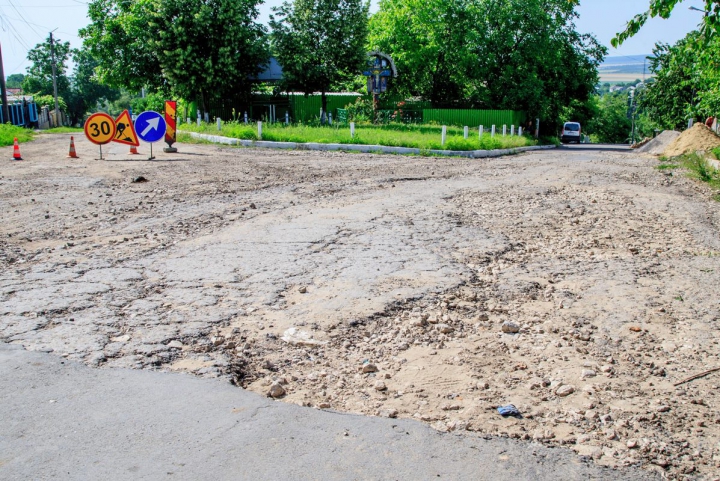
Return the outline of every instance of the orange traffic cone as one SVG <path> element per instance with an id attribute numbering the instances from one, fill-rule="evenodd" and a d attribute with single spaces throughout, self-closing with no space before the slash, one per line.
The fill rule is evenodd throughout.
<path id="1" fill-rule="evenodd" d="M 72 135 L 71 138 L 69 152 L 67 158 L 79 158 L 77 154 L 76 153 L 74 142 L 74 138 Z"/>
<path id="2" fill-rule="evenodd" d="M 13 160 L 23 160 L 20 153 L 19 144 L 17 138 L 14 138 L 14 143 Z"/>
<path id="3" fill-rule="evenodd" d="M 131 145 L 129 154 L 135 155 L 139 155 L 139 153 L 136 146 L 132 146 Z"/>

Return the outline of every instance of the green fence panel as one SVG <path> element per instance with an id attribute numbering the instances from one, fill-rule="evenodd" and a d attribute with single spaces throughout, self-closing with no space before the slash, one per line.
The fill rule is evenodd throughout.
<path id="1" fill-rule="evenodd" d="M 306 123 L 313 120 L 319 120 L 322 103 L 322 99 L 320 95 L 311 95 L 307 96 L 301 95 L 289 95 L 291 114 L 294 122 L 301 122 Z M 343 109 L 348 105 L 354 103 L 361 96 L 357 95 L 327 95 L 327 108 L 329 113 L 332 113 L 334 118 L 337 118 L 337 109 Z"/>
<path id="2" fill-rule="evenodd" d="M 428 123 L 432 122 L 443 125 L 464 126 L 469 126 L 473 127 L 481 125 L 488 127 L 495 124 L 499 129 L 503 125 L 512 126 L 510 125 L 520 126 L 524 124 L 525 120 L 525 112 L 506 110 L 485 110 L 463 109 L 423 109 L 423 122 Z"/>

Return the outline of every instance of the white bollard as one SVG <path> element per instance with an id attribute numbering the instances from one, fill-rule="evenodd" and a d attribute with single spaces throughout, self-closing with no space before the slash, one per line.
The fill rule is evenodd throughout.
<path id="1" fill-rule="evenodd" d="M 481 125 L 479 127 L 479 137 L 481 138 L 483 136 L 484 132 L 484 127 L 485 126 Z"/>
<path id="2" fill-rule="evenodd" d="M 521 126 L 519 126 L 518 129 L 518 136 L 522 136 L 523 130 Z"/>
<path id="3" fill-rule="evenodd" d="M 503 125 L 502 133 L 503 137 L 507 135 L 507 125 Z"/>
<path id="4" fill-rule="evenodd" d="M 191 120 L 190 117 L 188 117 L 186 118 L 187 124 L 191 124 Z"/>
<path id="5" fill-rule="evenodd" d="M 209 112 L 205 112 L 204 115 L 204 119 L 206 123 L 209 123 Z"/>
<path id="6" fill-rule="evenodd" d="M 442 127 L 441 140 L 441 145 L 444 146 L 446 141 L 447 128 L 444 124 Z"/>
<path id="7" fill-rule="evenodd" d="M 351 138 L 354 138 L 355 132 L 355 124 L 354 122 L 350 122 L 350 132 Z"/>
<path id="8" fill-rule="evenodd" d="M 692 119 L 689 119 L 688 124 L 688 129 L 692 128 L 693 127 L 694 119 L 690 118 Z"/>
<path id="9" fill-rule="evenodd" d="M 289 113 L 290 112 L 286 111 L 285 116 L 285 124 L 288 125 L 289 125 Z"/>
<path id="10" fill-rule="evenodd" d="M 464 138 L 467 139 L 469 134 L 469 130 L 468 126 L 465 126 L 464 129 Z"/>
<path id="11" fill-rule="evenodd" d="M 247 126 L 248 122 L 248 118 L 246 110 L 244 113 L 244 122 Z"/>
<path id="12" fill-rule="evenodd" d="M 332 113 L 328 113 L 328 124 L 331 125 L 332 125 Z"/>
<path id="13" fill-rule="evenodd" d="M 511 125 L 510 131 L 510 135 L 513 136 L 514 136 L 515 132 L 515 126 L 513 125 Z"/>
<path id="14" fill-rule="evenodd" d="M 217 130 L 220 131 L 221 131 L 222 123 L 221 119 L 219 116 L 217 119 Z"/>
<path id="15" fill-rule="evenodd" d="M 197 126 L 199 127 L 201 124 L 201 118 L 199 115 L 197 118 Z"/>
<path id="16" fill-rule="evenodd" d="M 491 130 L 491 137 L 494 137 L 496 132 L 496 126 L 494 125 L 492 125 Z"/>
<path id="17" fill-rule="evenodd" d="M 262 121 L 258 121 L 257 127 L 258 129 L 258 140 L 262 140 Z"/>

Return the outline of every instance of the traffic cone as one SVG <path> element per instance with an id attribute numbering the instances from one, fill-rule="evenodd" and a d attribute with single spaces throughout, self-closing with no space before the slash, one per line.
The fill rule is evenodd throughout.
<path id="1" fill-rule="evenodd" d="M 17 139 L 15 136 L 14 141 L 13 161 L 14 160 L 23 160 L 20 153 L 19 144 Z"/>
<path id="2" fill-rule="evenodd" d="M 129 154 L 135 155 L 139 155 L 139 153 L 136 146 L 132 146 L 131 145 Z"/>
<path id="3" fill-rule="evenodd" d="M 77 154 L 76 153 L 74 142 L 74 138 L 72 135 L 71 138 L 69 152 L 67 158 L 79 158 Z"/>

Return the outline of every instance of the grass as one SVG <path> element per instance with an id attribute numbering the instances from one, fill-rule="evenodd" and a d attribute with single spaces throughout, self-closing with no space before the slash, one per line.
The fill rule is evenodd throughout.
<path id="1" fill-rule="evenodd" d="M 662 162 L 657 168 L 661 170 L 682 167 L 687 170 L 689 176 L 707 184 L 714 189 L 720 189 L 720 172 L 711 165 L 703 156 L 696 153 L 692 153 L 668 159 L 664 157 L 660 157 Z M 713 200 L 720 202 L 720 192 L 717 192 L 712 195 Z"/>
<path id="2" fill-rule="evenodd" d="M 14 144 L 14 139 L 17 138 L 19 143 L 22 143 L 30 141 L 34 138 L 34 133 L 32 130 L 7 124 L 0 124 L 0 146 L 10 146 Z"/>
<path id="3" fill-rule="evenodd" d="M 664 162 L 655 167 L 659 170 L 666 170 L 675 169 L 681 167 L 677 164 L 673 163 L 666 163 Z"/>
<path id="4" fill-rule="evenodd" d="M 359 144 L 417 148 L 423 150 L 454 150 L 459 151 L 500 149 L 536 145 L 535 140 L 525 137 L 496 135 L 492 138 L 488 132 L 480 138 L 477 131 L 471 130 L 468 139 L 463 139 L 463 128 L 447 127 L 447 137 L 445 145 L 441 145 L 441 126 L 392 124 L 382 126 L 368 125 L 356 125 L 355 136 L 351 138 L 348 126 L 314 126 L 300 125 L 286 126 L 282 124 L 263 124 L 262 140 L 283 142 L 314 143 Z M 215 124 L 183 124 L 180 128 L 185 131 L 191 131 L 248 140 L 258 140 L 256 124 L 246 125 L 242 123 L 227 122 L 222 125 L 222 129 L 219 133 Z"/>
<path id="5" fill-rule="evenodd" d="M 41 131 L 41 133 L 60 134 L 70 133 L 72 134 L 81 133 L 85 132 L 83 128 L 71 127 L 57 127 Z"/>

